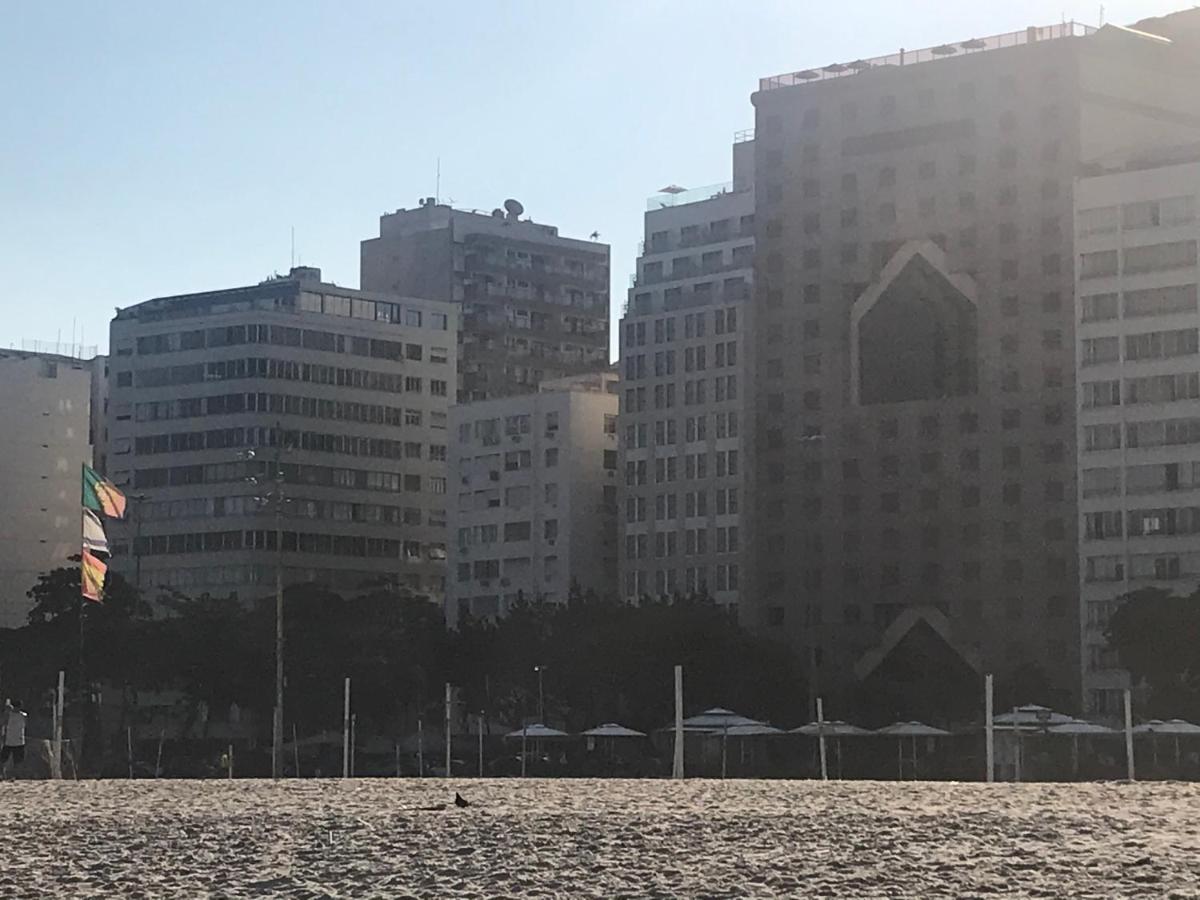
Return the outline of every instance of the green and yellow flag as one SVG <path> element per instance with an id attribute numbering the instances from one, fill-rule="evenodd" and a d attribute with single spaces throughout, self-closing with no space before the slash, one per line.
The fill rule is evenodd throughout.
<path id="1" fill-rule="evenodd" d="M 85 464 L 82 468 L 82 505 L 87 509 L 94 510 L 110 518 L 124 519 L 126 507 L 126 499 L 123 493 L 111 482 Z"/>
<path id="2" fill-rule="evenodd" d="M 80 570 L 81 576 L 81 593 L 85 599 L 95 602 L 101 602 L 103 587 L 108 566 L 98 557 L 94 555 L 86 547 L 82 549 Z"/>

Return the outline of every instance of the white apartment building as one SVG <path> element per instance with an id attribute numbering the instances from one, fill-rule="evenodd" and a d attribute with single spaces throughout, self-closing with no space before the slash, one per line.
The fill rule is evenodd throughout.
<path id="1" fill-rule="evenodd" d="M 753 140 L 741 139 L 733 147 L 734 182 L 686 191 L 664 190 L 650 199 L 645 217 L 645 240 L 620 331 L 621 416 L 620 585 L 625 599 L 705 592 L 723 604 L 737 605 L 740 594 L 741 559 L 740 510 L 743 504 L 742 391 L 746 390 L 743 310 L 752 290 L 754 245 Z"/>
<path id="2" fill-rule="evenodd" d="M 1078 181 L 1076 191 L 1079 432 L 1078 447 L 1080 530 L 1080 613 L 1083 698 L 1087 712 L 1102 716 L 1119 714 L 1128 676 L 1106 645 L 1104 630 L 1120 596 L 1149 585 L 1184 594 L 1200 581 L 1200 323 L 1197 307 L 1200 171 L 1200 151 L 1192 147 L 1190 161 L 1140 160 Z"/>
<path id="3" fill-rule="evenodd" d="M 359 291 L 321 282 L 319 269 L 302 267 L 254 286 L 153 299 L 118 311 L 110 326 L 109 392 L 104 435 L 104 470 L 131 498 L 128 520 L 112 530 L 115 568 L 145 589 L 252 596 L 272 589 L 278 564 L 286 584 L 317 583 L 345 592 L 386 584 L 443 602 L 445 581 L 446 473 L 448 412 L 454 394 L 459 308 L 454 304 Z"/>
<path id="4" fill-rule="evenodd" d="M 603 372 L 543 382 L 537 393 L 452 406 L 450 471 L 449 560 L 446 619 L 453 627 L 464 614 L 486 619 L 502 615 L 519 599 L 564 602 L 573 587 L 607 597 L 615 594 L 616 552 L 617 453 L 615 375 Z"/>
<path id="5" fill-rule="evenodd" d="M 9 628 L 24 626 L 32 603 L 26 594 L 41 574 L 55 568 L 73 565 L 67 558 L 80 553 L 81 531 L 80 489 L 82 464 L 93 461 L 89 437 L 89 400 L 92 390 L 94 362 L 60 355 L 0 349 L 0 408 L 4 414 L 4 428 L 0 430 L 0 489 L 4 511 L 0 518 L 0 544 L 6 549 L 0 561 L 0 627 Z"/>

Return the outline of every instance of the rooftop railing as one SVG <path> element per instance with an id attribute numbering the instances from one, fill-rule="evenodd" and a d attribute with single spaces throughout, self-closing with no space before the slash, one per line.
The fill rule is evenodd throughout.
<path id="1" fill-rule="evenodd" d="M 663 208 L 667 208 L 719 198 L 737 193 L 732 182 L 717 184 L 689 189 L 672 189 L 660 192 L 647 199 L 647 210 L 651 211 Z"/>
<path id="2" fill-rule="evenodd" d="M 896 53 L 844 63 L 836 63 L 823 67 L 803 70 L 759 79 L 759 91 L 765 91 L 854 75 L 876 68 L 911 65 L 968 54 L 1056 39 L 1087 36 L 1098 30 L 1094 27 L 1071 21 L 1043 27 L 1030 27 L 1024 30 L 968 40 L 957 44 L 945 44 L 917 50 L 906 50 L 902 48 Z"/>

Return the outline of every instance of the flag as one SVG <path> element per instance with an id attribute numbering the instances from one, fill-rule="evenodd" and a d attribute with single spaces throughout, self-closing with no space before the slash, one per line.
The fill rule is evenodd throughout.
<path id="1" fill-rule="evenodd" d="M 120 519 L 125 517 L 126 499 L 124 495 L 113 483 L 97 473 L 85 464 L 82 470 L 82 505 L 87 509 L 95 510 L 107 517 Z"/>
<path id="2" fill-rule="evenodd" d="M 81 592 L 83 597 L 94 602 L 100 602 L 107 569 L 107 565 L 98 557 L 93 555 L 85 546 L 81 554 Z"/>
<path id="3" fill-rule="evenodd" d="M 93 552 L 103 553 L 109 556 L 110 550 L 101 520 L 93 511 L 85 508 L 81 511 L 83 515 L 82 534 L 82 544 L 84 548 Z"/>

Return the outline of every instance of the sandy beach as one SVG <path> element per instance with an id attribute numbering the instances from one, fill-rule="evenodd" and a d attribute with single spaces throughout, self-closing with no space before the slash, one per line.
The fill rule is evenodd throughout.
<path id="1" fill-rule="evenodd" d="M 487 897 L 1067 897 L 1200 897 L 1200 784 L 1014 785 L 698 781 L 378 780 L 349 781 L 205 781 L 16 782 L 2 785 L 5 828 L 0 897 Z M 453 807 L 455 789 L 471 800 L 468 810 Z"/>

